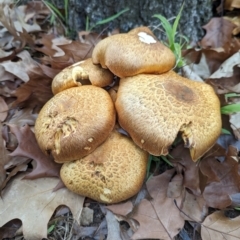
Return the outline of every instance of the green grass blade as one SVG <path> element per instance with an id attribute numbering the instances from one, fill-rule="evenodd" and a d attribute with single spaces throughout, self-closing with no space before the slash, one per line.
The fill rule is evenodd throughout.
<path id="1" fill-rule="evenodd" d="M 161 22 L 167 36 L 167 38 L 169 42 L 169 46 L 172 46 L 174 43 L 174 36 L 172 34 L 172 27 L 171 25 L 165 17 L 159 14 L 156 14 L 152 16 L 158 18 Z"/>
<path id="2" fill-rule="evenodd" d="M 65 15 L 65 19 L 67 23 L 68 20 L 68 12 L 69 0 L 64 0 L 64 5 Z"/>
<path id="3" fill-rule="evenodd" d="M 224 114 L 228 115 L 229 114 L 233 113 L 240 112 L 240 103 L 235 103 L 237 104 L 232 104 L 225 106 L 221 108 L 221 113 Z"/>
<path id="4" fill-rule="evenodd" d="M 49 234 L 54 230 L 55 226 L 55 224 L 52 225 L 48 228 L 47 233 Z"/>
<path id="5" fill-rule="evenodd" d="M 121 15 L 130 10 L 128 9 L 130 8 L 125 8 L 127 9 L 124 9 L 118 13 L 105 19 L 99 21 L 94 25 L 91 27 L 90 27 L 89 31 L 90 31 L 95 27 L 98 25 L 100 25 L 108 23 L 114 20 L 120 16 Z"/>
<path id="6" fill-rule="evenodd" d="M 178 36 L 179 36 L 181 41 L 181 45 L 188 44 L 189 42 L 189 38 L 181 34 L 178 34 Z M 183 39 L 184 41 L 182 44 Z"/>
<path id="7" fill-rule="evenodd" d="M 53 25 L 56 20 L 56 16 L 53 14 L 51 14 L 49 22 L 50 22 L 50 25 Z"/>
<path id="8" fill-rule="evenodd" d="M 86 25 L 85 29 L 86 31 L 90 31 L 89 24 L 89 17 L 87 15 L 86 20 Z"/>
<path id="9" fill-rule="evenodd" d="M 166 156 L 161 155 L 160 158 L 168 164 L 168 165 L 173 166 L 173 164 L 168 160 Z"/>
<path id="10" fill-rule="evenodd" d="M 150 176 L 150 168 L 153 160 L 153 156 L 150 154 L 148 158 L 147 169 L 146 178 L 147 180 Z"/>
<path id="11" fill-rule="evenodd" d="M 221 130 L 221 134 L 225 134 L 232 135 L 231 132 L 226 129 L 222 128 Z"/>
<path id="12" fill-rule="evenodd" d="M 53 13 L 57 16 L 63 21 L 65 22 L 65 18 L 64 17 L 61 13 L 54 5 L 49 2 L 45 1 L 43 1 L 48 7 L 52 12 Z"/>
<path id="13" fill-rule="evenodd" d="M 227 103 L 228 99 L 229 98 L 236 97 L 240 97 L 240 94 L 238 93 L 229 93 L 225 94 L 225 100 Z"/>
<path id="14" fill-rule="evenodd" d="M 178 26 L 181 15 L 184 5 L 184 3 L 183 3 L 177 16 L 174 22 L 172 30 L 172 34 L 175 38 L 177 28 Z"/>

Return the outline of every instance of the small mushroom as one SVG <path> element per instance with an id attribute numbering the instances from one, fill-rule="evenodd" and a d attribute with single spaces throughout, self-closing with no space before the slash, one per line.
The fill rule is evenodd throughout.
<path id="1" fill-rule="evenodd" d="M 179 131 L 181 132 L 186 147 L 190 148 L 191 157 L 195 161 L 213 146 L 221 132 L 221 117 L 219 100 L 211 86 L 207 84 L 193 81 L 180 76 L 172 71 L 168 72 L 160 75 L 148 74 L 141 74 L 133 77 L 129 77 L 121 79 L 115 104 L 118 116 L 118 120 L 121 127 L 129 133 L 135 143 L 143 149 L 154 155 L 167 155 L 169 146 L 173 143 Z"/>
<path id="2" fill-rule="evenodd" d="M 111 84 L 113 81 L 113 75 L 109 70 L 101 68 L 99 65 L 94 65 L 91 58 L 85 60 L 84 61 L 78 62 L 64 69 L 59 73 L 55 76 L 52 82 L 52 90 L 53 94 L 56 94 L 64 90 L 69 88 L 74 87 L 85 85 L 92 85 L 100 87 L 104 87 Z"/>
<path id="3" fill-rule="evenodd" d="M 115 124 L 115 112 L 114 105 L 110 96 L 104 89 L 91 85 L 87 85 L 79 88 L 70 88 L 57 94 L 47 102 L 41 110 L 35 124 L 35 134 L 39 145 L 43 152 L 47 154 L 52 154 L 56 162 L 60 163 L 74 160 L 85 156 L 92 152 L 103 142 L 107 139 Z"/>
<path id="4" fill-rule="evenodd" d="M 124 33 L 113 35 L 102 40 L 96 45 L 93 51 L 92 55 L 92 59 L 94 64 L 100 64 L 103 68 L 107 68 L 116 75 L 121 78 L 129 76 L 133 76 L 142 73 L 161 73 L 166 72 L 170 70 L 174 67 L 175 63 L 175 57 L 172 51 L 161 43 L 160 43 L 148 27 L 141 27 L 133 30 L 128 33 Z"/>
<path id="5" fill-rule="evenodd" d="M 63 164 L 60 173 L 61 178 L 67 188 L 76 193 L 104 203 L 116 203 L 128 199 L 137 193 L 140 189 L 143 183 L 145 176 L 147 167 L 148 153 L 137 147 L 131 139 L 119 133 L 115 130 L 111 134 L 108 139 L 93 152 L 87 156 L 81 159 Z"/>

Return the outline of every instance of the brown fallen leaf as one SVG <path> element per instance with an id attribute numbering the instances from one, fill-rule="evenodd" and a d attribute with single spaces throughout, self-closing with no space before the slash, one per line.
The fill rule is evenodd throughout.
<path id="1" fill-rule="evenodd" d="M 191 70 L 196 74 L 203 79 L 208 79 L 211 75 L 212 74 L 218 70 L 222 63 L 238 51 L 240 46 L 240 42 L 236 39 L 233 39 L 230 45 L 226 46 L 220 50 L 218 49 L 204 49 L 204 48 L 200 50 L 194 49 L 189 49 L 184 51 L 183 55 L 186 60 L 188 63 Z"/>
<path id="2" fill-rule="evenodd" d="M 9 161 L 9 158 L 8 153 L 5 147 L 5 142 L 2 136 L 2 124 L 0 121 L 0 134 L 1 132 L 0 139 L 0 188 L 3 183 L 6 177 L 6 171 L 4 167 L 7 162 Z"/>
<path id="3" fill-rule="evenodd" d="M 76 41 L 70 40 L 63 37 L 59 37 L 57 38 L 53 35 L 48 35 L 44 34 L 46 35 L 42 35 L 42 38 L 37 40 L 38 42 L 39 47 L 34 48 L 38 51 L 43 53 L 47 56 L 49 56 L 49 57 L 48 61 L 52 68 L 57 69 L 62 69 L 76 62 L 81 61 L 90 57 L 91 57 L 92 51 L 94 47 L 93 45 Z M 42 60 L 46 60 L 46 57 L 45 59 Z"/>
<path id="4" fill-rule="evenodd" d="M 32 70 L 30 69 L 36 68 L 38 65 L 31 57 L 28 51 L 24 50 L 26 51 L 22 51 L 15 56 L 19 57 L 17 61 L 12 61 L 10 60 L 0 63 L 1 66 L 4 67 L 5 71 L 15 76 L 15 78 L 18 78 L 25 82 L 26 82 L 29 80 L 29 76 L 28 72 Z"/>
<path id="5" fill-rule="evenodd" d="M 26 5 L 22 5 L 21 7 L 23 8 L 24 18 L 25 22 L 29 22 L 32 20 L 37 20 L 42 21 L 40 20 L 45 20 L 47 16 L 51 13 L 44 2 L 40 1 L 30 1 L 32 2 L 27 2 Z"/>
<path id="6" fill-rule="evenodd" d="M 223 17 L 237 26 L 233 29 L 232 34 L 236 36 L 237 35 L 240 33 L 240 16 L 225 16 Z M 239 1 L 239 5 L 240 7 L 240 3 Z"/>
<path id="7" fill-rule="evenodd" d="M 202 47 L 209 48 L 216 48 L 223 47 L 231 42 L 232 36 L 232 31 L 235 27 L 235 24 L 234 24 L 227 20 L 221 17 L 220 18 L 214 17 L 215 18 L 211 18 L 210 22 L 203 26 L 203 27 L 207 32 L 207 33 L 203 38 L 200 43 Z"/>
<path id="8" fill-rule="evenodd" d="M 221 209 L 225 208 L 231 205 L 232 201 L 230 197 L 231 194 L 240 193 L 240 176 L 238 172 L 238 161 L 237 152 L 235 148 L 229 145 L 228 153 L 223 162 L 219 161 L 213 157 L 209 157 L 205 158 L 200 161 L 200 169 L 203 175 L 207 176 L 208 180 L 207 179 L 207 184 L 203 192 L 203 196 L 208 206 Z"/>
<path id="9" fill-rule="evenodd" d="M 205 200 L 204 200 L 202 196 L 195 196 L 187 191 L 185 191 L 185 195 L 183 200 L 182 205 L 180 208 L 182 212 L 182 216 L 185 220 L 197 222 L 202 222 L 207 215 L 208 213 L 208 207 Z"/>
<path id="10" fill-rule="evenodd" d="M 214 88 L 218 94 L 233 93 L 233 92 L 238 93 L 240 93 L 240 83 L 239 79 L 240 75 L 240 69 L 238 66 L 234 66 L 232 70 L 232 76 L 227 77 L 223 76 L 219 78 L 212 78 L 212 77 L 207 80 L 207 83 L 211 84 Z"/>
<path id="11" fill-rule="evenodd" d="M 37 69 L 31 70 L 35 72 L 32 73 L 29 81 L 23 84 L 18 88 L 16 90 L 14 94 L 17 98 L 13 106 L 23 107 L 35 109 L 37 112 L 53 95 L 51 89 L 52 78 L 46 76 L 40 67 L 35 68 Z"/>
<path id="12" fill-rule="evenodd" d="M 22 109 L 14 109 L 14 115 L 9 119 L 8 124 L 17 125 L 20 127 L 26 125 L 26 124 L 30 126 L 34 126 L 36 118 L 37 118 L 37 114 L 32 112 L 34 111 L 30 108 L 24 108 Z"/>
<path id="13" fill-rule="evenodd" d="M 108 233 L 107 240 L 122 240 L 120 230 L 120 225 L 116 218 L 115 219 L 115 215 L 111 212 L 112 211 L 106 210 L 106 215 L 105 215 L 107 223 L 108 231 Z"/>
<path id="14" fill-rule="evenodd" d="M 33 23 L 32 26 L 28 24 L 27 24 L 23 21 L 19 19 L 22 17 L 18 16 L 18 15 L 13 6 L 14 4 L 10 5 L 12 6 L 6 4 L 6 5 L 0 7 L 0 21 L 1 23 L 6 29 L 13 37 L 11 40 L 12 44 L 8 45 L 10 49 L 5 49 L 7 50 L 11 50 L 11 54 L 0 58 L 0 61 L 4 61 L 12 59 L 16 56 L 16 54 L 22 51 L 26 44 L 30 45 L 28 46 L 33 46 L 34 42 L 30 34 L 27 32 L 26 28 L 30 26 L 30 31 L 35 30 L 36 30 L 40 31 L 41 29 L 39 26 Z M 14 51 L 11 49 L 14 48 Z M 32 28 L 37 27 L 34 29 Z M 13 41 L 14 38 L 14 43 Z"/>
<path id="15" fill-rule="evenodd" d="M 140 225 L 137 231 L 133 234 L 132 239 L 144 239 L 149 238 L 164 239 L 171 239 L 178 234 L 184 225 L 184 220 L 181 215 L 179 210 L 175 204 L 175 200 L 178 206 L 180 206 L 182 201 L 182 196 L 174 199 L 167 197 L 167 191 L 169 183 L 172 177 L 175 172 L 175 169 L 165 171 L 163 174 L 151 178 L 147 183 L 147 188 L 150 194 L 153 199 L 150 201 L 143 199 L 138 206 L 133 209 L 131 217 L 132 218 L 138 221 Z"/>
<path id="16" fill-rule="evenodd" d="M 18 141 L 18 147 L 9 155 L 12 156 L 21 156 L 29 158 L 35 160 L 37 164 L 36 165 L 32 172 L 31 172 L 24 177 L 27 179 L 34 179 L 44 177 L 59 177 L 59 173 L 61 166 L 61 164 L 56 164 L 50 156 L 46 156 L 40 149 L 38 145 L 34 134 L 31 130 L 28 125 L 25 125 L 21 127 L 15 125 L 9 124 L 10 130 L 16 137 Z"/>
<path id="17" fill-rule="evenodd" d="M 203 240 L 239 240 L 240 238 L 240 216 L 231 219 L 225 216 L 223 211 L 216 211 L 210 215 L 206 217 L 206 218 L 202 224 L 201 231 L 201 236 Z"/>
<path id="18" fill-rule="evenodd" d="M 45 54 L 46 55 L 51 57 L 52 58 L 59 56 L 64 56 L 65 54 L 64 52 L 59 46 L 66 44 L 71 44 L 72 40 L 67 39 L 64 37 L 57 37 L 53 35 L 55 34 L 42 34 L 36 41 L 37 46 L 40 46 L 35 48 L 36 50 Z"/>
<path id="19" fill-rule="evenodd" d="M 193 162 L 191 157 L 190 154 L 189 149 L 185 148 L 183 144 L 180 144 L 171 151 L 170 154 L 173 158 L 174 159 L 169 159 L 173 164 L 176 167 L 181 168 L 184 174 L 183 175 L 183 186 L 191 190 L 194 195 L 198 196 L 201 194 L 199 186 L 199 168 L 196 162 Z"/>
<path id="20" fill-rule="evenodd" d="M 2 193 L 2 191 L 6 186 L 9 181 L 18 173 L 20 172 L 24 172 L 27 171 L 28 167 L 28 163 L 30 163 L 31 159 L 28 159 L 23 162 L 24 163 L 19 163 L 15 166 L 14 167 L 11 171 L 12 172 L 9 172 L 6 178 L 0 186 L 0 193 Z"/>
<path id="21" fill-rule="evenodd" d="M 127 202 L 117 204 L 113 204 L 105 207 L 110 210 L 115 214 L 116 214 L 120 215 L 125 216 L 132 211 L 133 207 L 133 205 L 131 201 L 127 201 Z"/>
<path id="22" fill-rule="evenodd" d="M 215 86 L 215 90 L 216 89 L 218 94 L 222 94 L 232 92 L 240 93 L 240 83 L 239 79 L 240 75 L 240 52 L 238 51 L 222 63 L 218 70 L 213 73 L 209 78 L 207 82 Z"/>
<path id="23" fill-rule="evenodd" d="M 240 114 L 239 112 L 237 113 L 230 114 L 230 120 L 229 118 L 230 125 L 234 134 L 235 138 L 238 140 L 240 140 Z"/>
<path id="24" fill-rule="evenodd" d="M 240 8 L 240 4 L 239 0 L 227 0 L 225 1 L 224 2 L 224 9 L 229 10 L 233 10 L 235 8 Z"/>
<path id="25" fill-rule="evenodd" d="M 8 114 L 8 110 L 9 110 L 8 106 L 3 98 L 0 96 L 0 121 L 3 122 L 6 118 Z"/>
<path id="26" fill-rule="evenodd" d="M 56 192 L 52 191 L 59 180 L 56 178 L 44 178 L 32 180 L 24 179 L 25 174 L 20 174 L 12 180 L 3 191 L 0 201 L 0 226 L 2 226 L 13 219 L 20 219 L 22 223 L 23 232 L 25 239 L 36 240 L 47 238 L 47 225 L 49 220 L 57 207 L 61 205 L 65 205 L 69 207 L 76 222 L 79 222 L 80 217 L 84 200 L 84 197 L 73 193 L 65 188 L 61 189 Z"/>
<path id="27" fill-rule="evenodd" d="M 0 229 L 0 239 L 3 239 L 14 238 L 16 231 L 20 228 L 22 224 L 20 220 L 18 219 L 14 219 L 12 220 L 7 223 L 2 227 Z"/>

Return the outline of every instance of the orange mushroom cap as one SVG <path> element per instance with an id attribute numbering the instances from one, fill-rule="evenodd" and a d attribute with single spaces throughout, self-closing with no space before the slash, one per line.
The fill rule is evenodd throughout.
<path id="1" fill-rule="evenodd" d="M 39 145 L 43 152 L 47 154 L 52 154 L 55 161 L 60 163 L 74 160 L 85 156 L 94 151 L 94 149 L 107 139 L 115 124 L 115 114 L 116 116 L 114 105 L 110 96 L 104 89 L 90 85 L 86 85 L 79 88 L 70 88 L 57 94 L 47 102 L 41 110 L 35 124 L 35 134 Z"/>
<path id="2" fill-rule="evenodd" d="M 171 50 L 161 43 L 160 43 L 148 27 L 141 27 L 133 30 L 128 33 L 117 34 L 106 38 L 100 41 L 95 47 L 92 54 L 92 59 L 94 64 L 100 64 L 103 68 L 107 68 L 116 75 L 121 78 L 129 76 L 133 76 L 142 73 L 161 73 L 166 72 L 170 70 L 174 67 L 175 63 L 175 56 Z"/>
<path id="3" fill-rule="evenodd" d="M 55 76 L 52 82 L 52 90 L 53 94 L 56 94 L 60 92 L 69 88 L 74 87 L 80 86 L 88 84 L 88 85 L 92 85 L 100 87 L 104 87 L 111 84 L 113 81 L 113 75 L 109 70 L 101 68 L 101 67 L 92 63 L 92 59 L 90 58 L 83 61 L 79 62 L 78 62 L 64 69 L 59 73 Z"/>
<path id="4" fill-rule="evenodd" d="M 190 148 L 191 157 L 195 161 L 213 146 L 221 132 L 221 117 L 219 100 L 211 86 L 204 83 L 196 82 L 180 76 L 172 71 L 159 75 L 141 74 L 136 76 L 121 79 L 115 104 L 118 115 L 118 120 L 120 124 L 130 135 L 135 143 L 143 149 L 154 155 L 167 155 L 169 146 L 173 143 L 179 131 L 182 135 L 186 147 Z"/>
<path id="5" fill-rule="evenodd" d="M 104 203 L 116 203 L 128 199 L 137 193 L 140 189 L 145 178 L 148 158 L 148 153 L 139 148 L 130 138 L 122 135 L 116 131 L 113 131 L 107 140 L 90 154 L 82 159 L 63 164 L 60 172 L 61 178 L 67 188 L 76 193 Z"/>

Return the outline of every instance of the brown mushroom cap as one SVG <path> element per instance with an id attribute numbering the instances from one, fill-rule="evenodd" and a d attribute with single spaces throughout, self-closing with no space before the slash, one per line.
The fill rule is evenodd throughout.
<path id="1" fill-rule="evenodd" d="M 120 125 L 129 133 L 135 143 L 143 149 L 154 155 L 166 155 L 168 152 L 168 148 L 174 141 L 179 131 L 182 132 L 182 136 L 185 142 L 185 146 L 190 148 L 191 157 L 194 161 L 201 157 L 205 152 L 211 148 L 217 139 L 221 132 L 221 122 L 220 105 L 219 100 L 211 86 L 204 83 L 195 82 L 180 76 L 172 71 L 159 75 L 142 74 L 132 77 L 125 78 L 120 80 L 120 84 L 115 105 L 118 115 Z"/>
<path id="2" fill-rule="evenodd" d="M 100 64 L 104 68 L 108 68 L 112 72 L 119 77 L 123 77 L 132 76 L 136 75 L 140 73 L 161 73 L 166 72 L 170 70 L 174 67 L 175 63 L 175 57 L 171 50 L 158 41 L 154 35 L 149 28 L 145 27 L 141 27 L 133 30 L 128 33 L 117 34 L 106 38 L 100 41 L 95 47 L 92 54 L 92 59 L 94 64 Z"/>
<path id="3" fill-rule="evenodd" d="M 47 154 L 52 154 L 56 162 L 60 163 L 78 159 L 85 156 L 94 151 L 94 149 L 107 139 L 115 124 L 115 112 L 114 105 L 108 93 L 104 89 L 89 85 L 78 88 L 71 88 L 57 94 L 44 105 L 39 114 L 35 124 L 35 132 L 38 143 L 43 152 Z"/>
<path id="4" fill-rule="evenodd" d="M 52 90 L 53 94 L 56 94 L 60 92 L 69 88 L 74 87 L 85 85 L 87 84 L 96 86 L 100 87 L 104 87 L 111 84 L 113 81 L 113 75 L 109 70 L 101 68 L 99 65 L 94 65 L 91 58 L 85 60 L 84 61 L 78 62 L 64 69 L 59 73 L 55 76 L 52 82 Z"/>
<path id="5" fill-rule="evenodd" d="M 100 202 L 107 203 L 116 203 L 128 199 L 137 193 L 140 189 L 143 183 L 145 177 L 148 157 L 148 153 L 137 147 L 131 139 L 122 135 L 116 131 L 113 131 L 108 139 L 93 152 L 84 158 L 71 162 L 63 164 L 60 172 L 61 178 L 67 188 L 76 193 L 93 199 Z"/>

